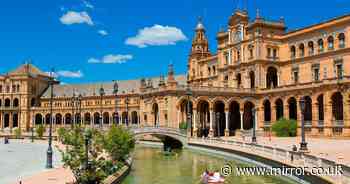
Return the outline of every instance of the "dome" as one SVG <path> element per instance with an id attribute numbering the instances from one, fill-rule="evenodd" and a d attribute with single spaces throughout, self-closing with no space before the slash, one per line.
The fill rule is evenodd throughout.
<path id="1" fill-rule="evenodd" d="M 202 18 L 200 17 L 198 21 L 198 23 L 196 27 L 196 30 L 204 30 L 205 29 L 203 23 L 202 22 Z"/>

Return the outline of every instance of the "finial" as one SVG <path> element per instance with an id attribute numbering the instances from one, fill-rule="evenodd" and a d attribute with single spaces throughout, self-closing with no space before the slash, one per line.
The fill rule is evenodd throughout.
<path id="1" fill-rule="evenodd" d="M 201 16 L 198 17 L 198 21 L 197 25 L 196 30 L 204 29 L 203 20 Z"/>
<path id="2" fill-rule="evenodd" d="M 260 19 L 261 18 L 260 15 L 260 10 L 258 8 L 256 11 L 256 19 Z"/>
<path id="3" fill-rule="evenodd" d="M 283 23 L 285 22 L 285 20 L 283 16 L 280 17 L 280 22 Z"/>

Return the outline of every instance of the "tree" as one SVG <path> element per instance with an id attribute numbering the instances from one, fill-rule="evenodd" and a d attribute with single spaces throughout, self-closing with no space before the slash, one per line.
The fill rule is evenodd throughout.
<path id="1" fill-rule="evenodd" d="M 41 124 L 39 125 L 38 125 L 36 129 L 36 133 L 39 138 L 42 138 L 45 131 L 45 127 Z"/>
<path id="2" fill-rule="evenodd" d="M 109 130 L 104 136 L 102 142 L 103 140 L 103 147 L 109 154 L 114 162 L 124 162 L 131 151 L 134 148 L 135 142 L 131 133 L 127 130 L 120 126 L 118 126 L 112 125 L 112 126 Z"/>
<path id="3" fill-rule="evenodd" d="M 276 133 L 276 136 L 281 137 L 295 137 L 297 132 L 297 122 L 294 120 L 288 120 L 284 118 L 282 118 L 276 122 L 272 124 L 272 131 Z"/>
<path id="4" fill-rule="evenodd" d="M 64 167 L 70 168 L 76 180 L 76 184 L 99 184 L 108 176 L 114 173 L 125 164 L 112 159 L 114 158 L 118 158 L 116 151 L 111 152 L 110 150 L 114 150 L 104 144 L 105 142 L 110 146 L 117 146 L 122 150 L 119 155 L 128 155 L 130 151 L 130 147 L 133 147 L 134 142 L 131 135 L 126 130 L 113 127 L 106 133 L 101 132 L 95 129 L 86 129 L 85 131 L 80 126 L 76 126 L 71 129 L 61 130 L 60 135 L 62 143 L 66 146 L 65 150 L 61 150 Z M 86 146 L 85 144 L 88 139 L 88 161 L 86 155 Z M 120 139 L 115 138 L 120 135 Z M 113 139 L 117 139 L 117 144 Z M 118 146 L 119 143 L 122 146 Z"/>

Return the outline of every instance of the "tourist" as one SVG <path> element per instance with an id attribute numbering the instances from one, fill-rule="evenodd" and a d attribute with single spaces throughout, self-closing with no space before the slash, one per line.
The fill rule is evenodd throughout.
<path id="1" fill-rule="evenodd" d="M 209 173 L 207 169 L 205 171 L 201 176 L 202 183 L 207 184 L 209 179 Z"/>

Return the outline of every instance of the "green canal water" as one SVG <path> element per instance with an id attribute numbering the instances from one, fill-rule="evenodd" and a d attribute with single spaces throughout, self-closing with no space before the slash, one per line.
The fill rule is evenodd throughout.
<path id="1" fill-rule="evenodd" d="M 220 169 L 224 164 L 228 162 L 224 157 L 212 156 L 208 153 L 199 152 L 186 149 L 179 151 L 173 156 L 167 156 L 163 155 L 160 148 L 145 146 L 141 145 L 137 145 L 134 154 L 134 161 L 132 169 L 129 175 L 124 181 L 123 184 L 200 184 L 200 176 L 207 167 L 210 170 Z M 287 178 L 262 176 L 237 176 L 233 173 L 226 178 L 225 184 L 294 184 L 294 182 Z M 230 159 L 229 162 L 233 167 L 242 166 L 248 166 L 247 164 L 237 160 Z"/>

